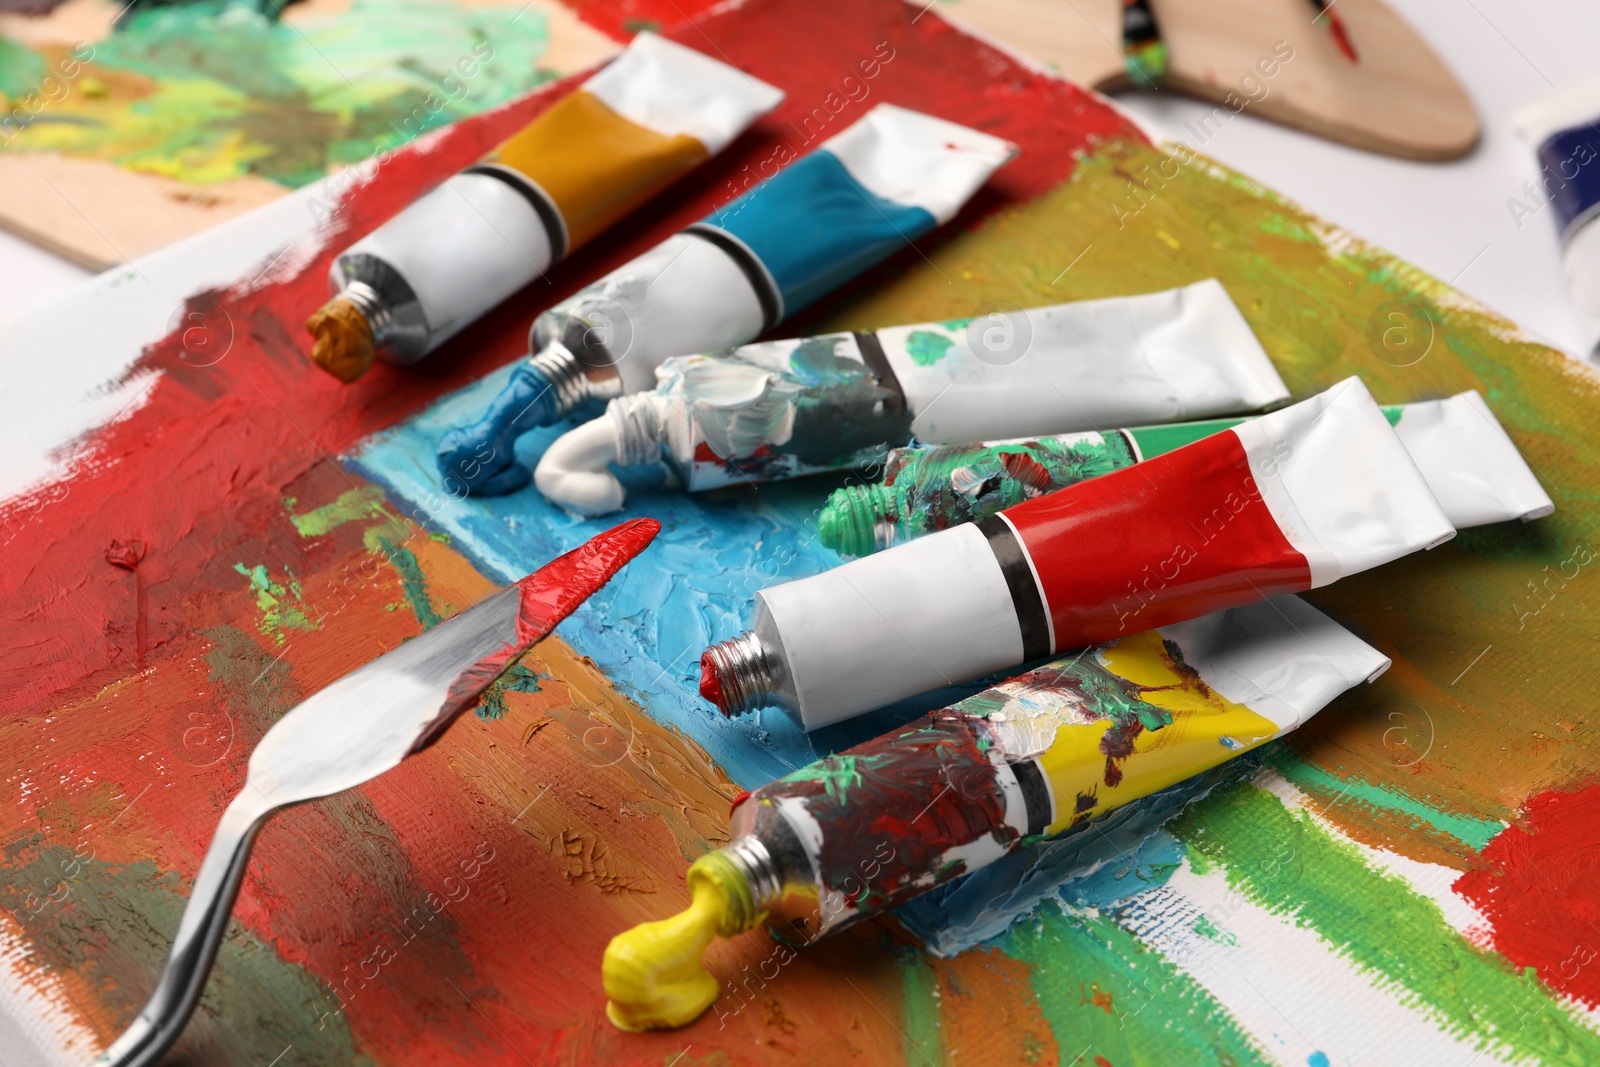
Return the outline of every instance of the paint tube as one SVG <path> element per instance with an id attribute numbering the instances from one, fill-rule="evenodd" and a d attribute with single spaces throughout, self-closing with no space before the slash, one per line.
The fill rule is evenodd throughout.
<path id="1" fill-rule="evenodd" d="M 669 359 L 658 369 L 656 390 L 613 399 L 601 419 L 571 432 L 548 448 L 534 475 L 541 491 L 555 503 L 595 515 L 621 507 L 625 493 L 606 465 L 668 462 L 689 491 L 877 464 L 891 445 L 912 439 L 937 443 L 1025 433 L 1054 434 L 1129 421 L 1158 421 L 1204 417 L 1280 406 L 1290 396 L 1265 352 L 1219 281 L 1209 280 L 1173 290 L 879 330 L 759 343 L 729 351 Z"/>
<path id="2" fill-rule="evenodd" d="M 449 432 L 439 443 L 439 464 L 449 489 L 492 495 L 520 488 L 531 477 L 511 454 L 515 438 L 529 429 L 559 421 L 585 399 L 606 399 L 654 388 L 656 369 L 669 357 L 741 345 L 952 218 L 989 176 L 1016 153 L 1012 144 L 944 120 L 883 103 L 819 148 L 705 218 L 539 316 L 530 334 L 531 359 L 520 366 L 481 422 Z"/>
<path id="3" fill-rule="evenodd" d="M 696 860 L 687 877 L 699 909 L 621 934 L 611 942 L 602 967 L 612 1021 L 628 1029 L 684 1025 L 712 1003 L 718 984 L 689 979 L 712 935 L 733 936 L 766 921 L 781 942 L 806 945 L 998 860 L 1033 840 L 1067 832 L 1115 808 L 1189 778 L 1295 729 L 1342 693 L 1383 673 L 1390 659 L 1297 597 L 1285 596 L 1131 636 L 1045 664 L 900 729 L 814 763 L 738 799 L 731 814 L 730 843 Z"/>
<path id="4" fill-rule="evenodd" d="M 980 522 L 1014 504 L 1167 452 L 1247 421 L 1240 418 L 1203 421 L 972 444 L 922 445 L 892 450 L 886 458 L 882 482 L 838 488 L 817 516 L 819 541 L 844 555 L 859 556 L 962 523 Z M 1447 399 L 1381 408 L 1456 530 L 1498 522 L 1545 518 L 1555 506 L 1478 392 L 1466 392 Z"/>
<path id="5" fill-rule="evenodd" d="M 1531 204 L 1513 196 L 1507 204 L 1519 229 L 1523 218 L 1551 206 L 1561 244 L 1563 269 L 1579 316 L 1582 340 L 1587 356 L 1600 356 L 1600 79 L 1593 79 L 1564 89 L 1521 111 L 1513 121 L 1521 136 L 1534 147 L 1541 172 L 1539 181 L 1523 183 Z"/>
<path id="6" fill-rule="evenodd" d="M 704 651 L 700 692 L 729 715 L 777 705 L 810 730 L 919 694 L 1061 652 L 1274 596 L 1312 589 L 1450 539 L 1455 533 L 1413 461 L 1359 379 L 1351 378 L 1312 398 L 1148 460 L 1018 504 L 980 523 L 961 525 L 757 594 L 754 628 Z"/>
<path id="7" fill-rule="evenodd" d="M 716 153 L 782 100 L 783 93 L 735 68 L 651 33 L 640 33 L 618 57 L 477 164 L 452 177 L 339 255 L 329 269 L 333 299 L 307 323 L 317 338 L 312 360 L 345 382 L 366 372 L 376 354 L 396 365 L 414 364 L 487 310 L 541 275 L 545 270 Z"/>

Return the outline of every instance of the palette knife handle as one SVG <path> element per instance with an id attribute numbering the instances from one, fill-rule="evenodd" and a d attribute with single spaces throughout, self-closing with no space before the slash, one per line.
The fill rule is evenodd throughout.
<path id="1" fill-rule="evenodd" d="M 95 1060 L 95 1067 L 153 1067 L 178 1038 L 197 1005 L 232 912 L 257 832 L 276 808 L 248 783 L 225 811 L 200 868 L 165 967 L 147 1003 L 128 1029 Z"/>

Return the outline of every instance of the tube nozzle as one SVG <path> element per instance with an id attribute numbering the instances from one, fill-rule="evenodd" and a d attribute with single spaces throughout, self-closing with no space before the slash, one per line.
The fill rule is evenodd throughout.
<path id="1" fill-rule="evenodd" d="M 718 707 L 725 716 L 733 717 L 772 703 L 777 690 L 777 664 L 772 654 L 754 630 L 737 637 L 711 645 L 701 655 L 700 694 Z"/>
<path id="2" fill-rule="evenodd" d="M 687 877 L 692 899 L 689 908 L 665 920 L 644 923 L 614 937 L 605 951 L 602 967 L 603 984 L 608 997 L 607 1016 L 614 1025 L 629 1031 L 681 1027 L 693 1021 L 715 1001 L 721 986 L 702 966 L 704 950 L 716 936 L 731 937 L 750 929 L 766 918 L 757 908 L 756 891 L 745 867 L 766 854 L 746 855 L 738 843 L 701 857 L 690 867 Z"/>
<path id="3" fill-rule="evenodd" d="M 892 525 L 893 503 L 888 488 L 880 484 L 843 486 L 830 495 L 818 517 L 818 534 L 822 544 L 845 556 L 860 557 L 887 547 L 886 529 Z"/>

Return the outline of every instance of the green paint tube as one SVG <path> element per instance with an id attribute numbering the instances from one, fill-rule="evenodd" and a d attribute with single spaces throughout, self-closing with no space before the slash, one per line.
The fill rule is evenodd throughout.
<path id="1" fill-rule="evenodd" d="M 1163 454 L 1249 420 L 1231 418 L 980 443 L 916 446 L 890 451 L 880 483 L 844 487 L 832 494 L 818 517 L 822 543 L 846 556 L 860 556 L 955 525 L 980 521 L 1027 499 Z M 1555 506 L 1478 393 L 1467 392 L 1447 399 L 1382 408 L 1453 525 L 1463 528 L 1516 519 L 1526 521 L 1551 514 Z"/>

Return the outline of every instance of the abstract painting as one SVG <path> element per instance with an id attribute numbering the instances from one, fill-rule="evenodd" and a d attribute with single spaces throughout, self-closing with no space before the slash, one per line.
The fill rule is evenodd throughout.
<path id="1" fill-rule="evenodd" d="M 787 102 L 707 169 L 460 335 L 421 369 L 379 368 L 349 388 L 311 370 L 302 326 L 335 251 L 549 104 L 548 90 L 462 122 L 398 153 L 346 196 L 319 251 L 291 270 L 224 280 L 191 296 L 185 312 L 231 325 L 223 355 L 199 361 L 175 330 L 123 371 L 151 382 L 141 402 L 59 454 L 59 474 L 4 502 L 0 671 L 0 1034 L 30 1062 L 82 1062 L 128 1023 L 153 983 L 218 812 L 242 781 L 250 747 L 296 701 L 617 521 L 578 521 L 528 491 L 486 501 L 445 494 L 432 457 L 438 433 L 480 410 L 523 351 L 532 314 L 722 203 L 744 170 L 881 100 L 923 109 L 1013 140 L 1023 151 L 954 222 L 786 327 L 795 333 L 955 318 L 1000 308 L 1148 291 L 1219 278 L 1298 398 L 1358 373 L 1382 404 L 1481 390 L 1558 506 L 1549 520 L 1465 531 L 1447 545 L 1319 591 L 1309 599 L 1394 659 L 1387 675 L 1337 701 L 1293 736 L 804 951 L 774 972 L 774 943 L 759 931 L 713 946 L 707 960 L 724 993 L 707 1015 L 682 1030 L 628 1035 L 606 1022 L 598 961 L 610 936 L 683 907 L 686 864 L 726 838 L 727 805 L 738 793 L 947 701 L 947 692 L 806 736 L 775 711 L 725 721 L 695 694 L 699 650 L 742 629 L 753 590 L 838 564 L 816 541 L 814 516 L 838 476 L 686 495 L 652 472 L 630 472 L 626 515 L 662 520 L 656 544 L 509 673 L 438 745 L 364 788 L 285 812 L 264 830 L 204 999 L 175 1056 L 202 1064 L 761 1063 L 1395 1064 L 1591 1063 L 1600 1059 L 1599 735 L 1586 710 L 1600 613 L 1594 549 L 1600 490 L 1594 376 L 1433 279 L 1198 154 L 1167 151 L 1106 103 L 895 0 L 752 0 L 683 15 L 603 5 L 585 15 L 620 37 L 641 19 L 787 90 Z M 887 43 L 893 54 L 863 101 L 840 89 L 855 60 Z M 530 458 L 566 426 L 524 440 Z"/>

